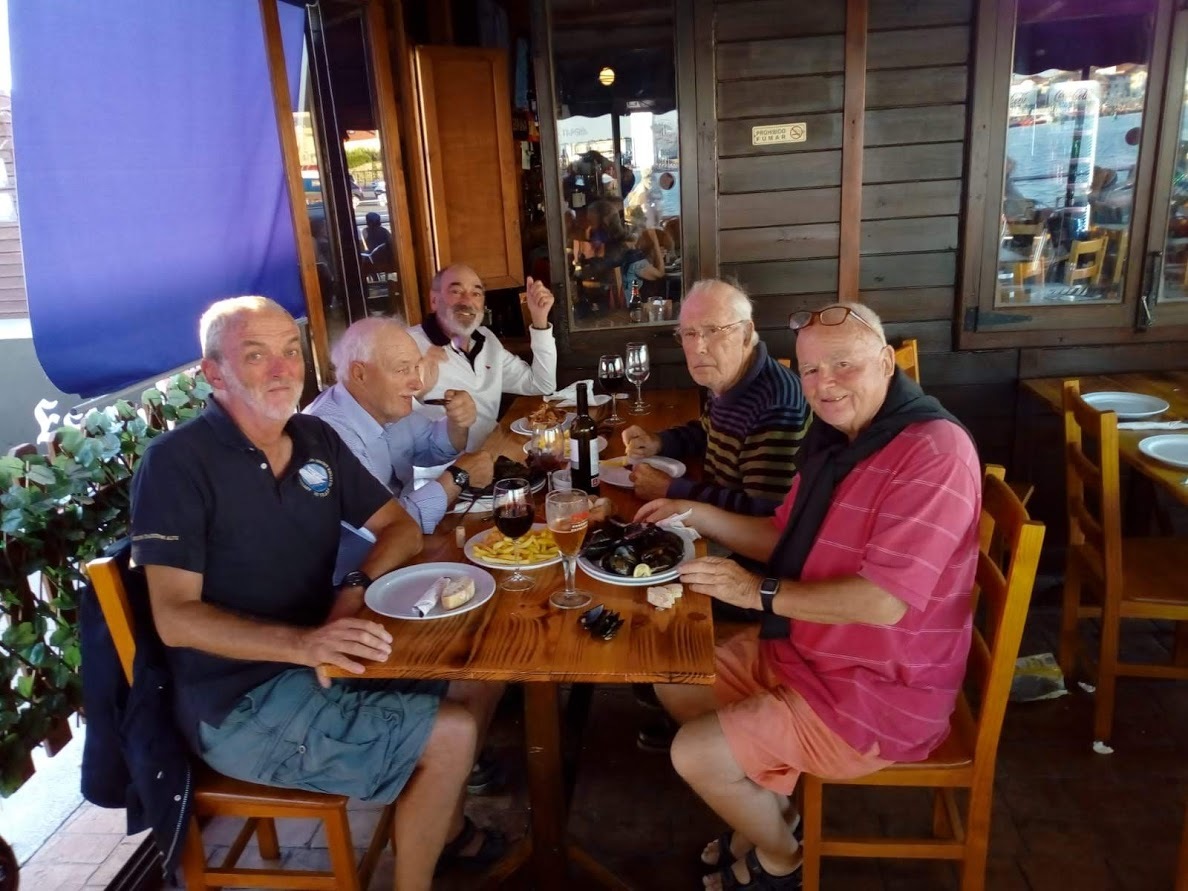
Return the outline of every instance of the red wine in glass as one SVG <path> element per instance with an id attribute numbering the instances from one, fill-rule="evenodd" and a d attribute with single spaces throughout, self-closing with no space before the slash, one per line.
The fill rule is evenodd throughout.
<path id="1" fill-rule="evenodd" d="M 534 520 L 533 512 L 527 505 L 514 504 L 501 508 L 496 508 L 494 513 L 495 525 L 505 536 L 511 539 L 517 539 L 525 535 L 531 530 Z"/>
<path id="2" fill-rule="evenodd" d="M 498 480 L 493 487 L 493 509 L 495 524 L 499 531 L 509 539 L 515 542 L 530 531 L 533 525 L 534 512 L 528 479 L 518 478 Z M 509 591 L 525 591 L 533 585 L 533 580 L 519 570 L 519 549 L 514 549 L 517 565 L 511 574 L 504 578 L 501 587 Z"/>
<path id="3" fill-rule="evenodd" d="M 610 395 L 611 415 L 603 421 L 605 425 L 614 427 L 624 423 L 617 413 L 617 394 L 626 392 L 626 381 L 624 361 L 622 355 L 608 354 L 599 357 L 597 373 L 598 379 L 605 392 Z"/>

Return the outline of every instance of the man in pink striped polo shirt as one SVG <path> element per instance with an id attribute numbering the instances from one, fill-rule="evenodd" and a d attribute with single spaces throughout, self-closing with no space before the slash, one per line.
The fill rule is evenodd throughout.
<path id="1" fill-rule="evenodd" d="M 845 303 L 793 315 L 789 326 L 798 331 L 796 354 L 804 392 L 818 420 L 802 449 L 800 471 L 774 518 L 741 516 L 707 505 L 663 499 L 644 506 L 636 519 L 653 521 L 691 508 L 691 526 L 737 553 L 767 563 L 764 578 L 725 558 L 699 558 L 683 565 L 680 579 L 692 589 L 738 606 L 764 610 L 764 625 L 727 641 L 716 650 L 717 683 L 712 689 L 673 685 L 656 688 L 660 700 L 682 726 L 672 745 L 672 760 L 679 773 L 732 828 L 705 848 L 702 862 L 721 871 L 706 880 L 712 890 L 751 880 L 758 889 L 799 889 L 801 852 L 795 835 L 800 819 L 789 798 L 802 771 L 834 779 L 861 776 L 897 761 L 921 761 L 945 738 L 964 672 L 972 627 L 970 594 L 978 549 L 982 473 L 973 442 L 961 424 L 898 369 L 876 313 L 861 304 Z"/>

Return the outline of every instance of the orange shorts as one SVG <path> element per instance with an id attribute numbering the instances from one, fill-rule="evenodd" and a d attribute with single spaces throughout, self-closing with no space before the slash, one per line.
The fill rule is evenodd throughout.
<path id="1" fill-rule="evenodd" d="M 746 775 L 763 788 L 786 795 L 792 794 L 802 771 L 827 779 L 846 779 L 873 773 L 891 763 L 879 757 L 877 743 L 865 754 L 856 751 L 825 725 L 796 690 L 787 687 L 759 656 L 759 642 L 756 630 L 736 636 L 715 648 L 717 680 L 713 689 L 720 706 L 717 713 L 731 752 Z"/>

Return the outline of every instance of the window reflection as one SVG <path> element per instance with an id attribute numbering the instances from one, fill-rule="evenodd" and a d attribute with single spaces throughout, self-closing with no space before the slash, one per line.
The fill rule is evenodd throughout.
<path id="1" fill-rule="evenodd" d="M 1148 11 L 1133 3 L 1126 14 L 1092 16 L 1063 5 L 1020 0 L 1009 102 L 999 254 L 997 303 L 1001 304 L 1111 302 L 1121 300 L 1130 235 L 1135 171 L 1142 132 L 1153 21 L 1153 0 Z"/>
<path id="2" fill-rule="evenodd" d="M 1178 145 L 1174 160 L 1175 166 L 1172 179 L 1167 233 L 1164 248 L 1163 281 L 1158 296 L 1159 301 L 1188 301 L 1188 76 L 1186 76 L 1185 93 L 1181 114 Z"/>
<path id="3" fill-rule="evenodd" d="M 671 8 L 642 10 L 632 23 L 620 15 L 604 22 L 596 9 L 567 0 L 552 0 L 552 16 L 559 161 L 570 315 L 575 328 L 607 327 L 670 322 L 678 314 L 681 289 L 680 161 L 675 87 L 674 35 Z M 588 38 L 595 29 L 602 39 L 592 41 Z"/>
<path id="4" fill-rule="evenodd" d="M 295 119 L 303 185 L 325 315 L 332 339 L 353 321 L 366 315 L 399 312 L 402 306 L 383 161 L 382 134 L 379 129 L 373 93 L 374 80 L 362 16 L 356 5 L 328 0 L 310 9 L 310 28 L 303 68 L 300 109 Z"/>

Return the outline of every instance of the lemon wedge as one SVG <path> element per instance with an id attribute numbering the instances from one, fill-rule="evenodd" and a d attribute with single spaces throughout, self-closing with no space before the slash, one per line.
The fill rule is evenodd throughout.
<path id="1" fill-rule="evenodd" d="M 638 578 L 649 577 L 653 574 L 651 567 L 644 563 L 638 563 L 633 570 L 633 577 Z"/>

